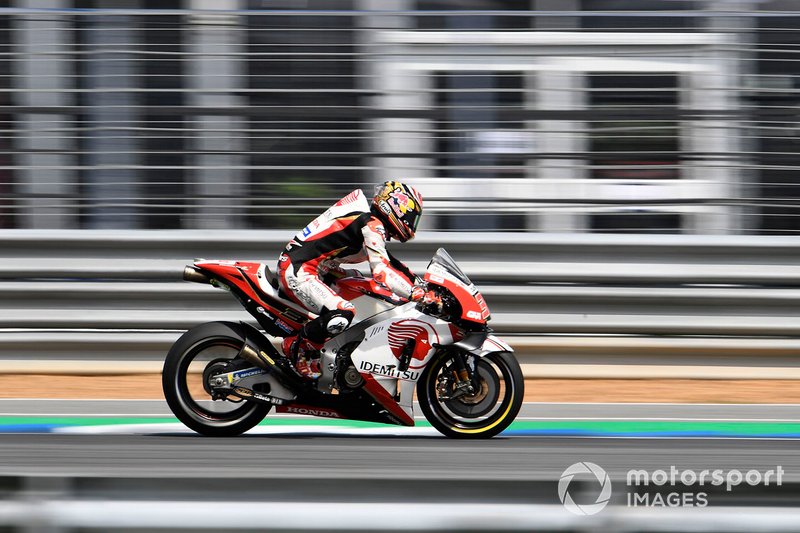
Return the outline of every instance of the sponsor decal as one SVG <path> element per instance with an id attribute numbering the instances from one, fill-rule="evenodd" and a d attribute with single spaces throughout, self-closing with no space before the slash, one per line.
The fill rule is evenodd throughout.
<path id="1" fill-rule="evenodd" d="M 302 322 L 306 319 L 297 312 L 292 309 L 287 307 L 281 314 L 286 318 L 291 321 L 296 322 Z"/>
<path id="2" fill-rule="evenodd" d="M 389 193 L 389 202 L 399 218 L 404 215 L 409 211 L 416 209 L 416 204 L 412 198 L 406 194 L 402 188 L 398 187 Z"/>
<path id="3" fill-rule="evenodd" d="M 412 360 L 423 361 L 432 348 L 432 344 L 439 341 L 438 336 L 427 323 L 417 320 L 409 319 L 399 321 L 394 323 L 389 327 L 388 334 L 388 343 L 394 357 L 399 359 L 405 346 L 409 339 L 413 339 L 415 342 L 414 350 L 412 354 Z M 414 368 L 413 365 L 409 368 Z"/>
<path id="4" fill-rule="evenodd" d="M 390 423 L 397 425 L 407 425 L 404 421 L 390 413 L 389 411 L 384 409 L 384 410 L 379 411 L 379 414 L 385 417 Z"/>
<path id="5" fill-rule="evenodd" d="M 482 318 L 487 319 L 490 315 L 488 307 L 485 302 L 481 294 L 476 290 L 474 295 L 476 300 L 479 305 L 482 314 Z"/>
<path id="6" fill-rule="evenodd" d="M 285 322 L 279 319 L 275 319 L 275 324 L 282 330 L 288 333 L 291 333 L 295 330 Z"/>
<path id="7" fill-rule="evenodd" d="M 309 226 L 307 226 L 303 229 L 302 233 L 303 237 L 306 237 L 310 235 L 312 231 Z"/>
<path id="8" fill-rule="evenodd" d="M 479 313 L 475 311 L 468 311 L 466 315 L 468 319 L 469 318 L 473 319 L 480 320 L 483 318 L 481 313 Z"/>
<path id="9" fill-rule="evenodd" d="M 280 410 L 282 412 L 305 415 L 334 418 L 342 418 L 340 414 L 336 411 L 322 408 L 317 408 L 297 406 L 291 406 L 291 405 Z"/>
<path id="10" fill-rule="evenodd" d="M 234 387 L 233 392 L 238 395 L 244 397 L 252 397 L 253 393 L 251 390 L 240 387 Z"/>
<path id="11" fill-rule="evenodd" d="M 392 209 L 386 201 L 382 201 L 378 203 L 380 208 L 385 214 L 389 215 L 393 215 L 392 210 Z"/>
<path id="12" fill-rule="evenodd" d="M 438 264 L 433 264 L 428 266 L 427 272 L 430 277 L 435 275 L 439 276 L 443 279 L 449 276 L 449 272 Z"/>
<path id="13" fill-rule="evenodd" d="M 419 379 L 421 372 L 411 370 L 401 371 L 397 370 L 396 365 L 382 365 L 366 361 L 362 361 L 359 368 L 360 370 L 374 374 L 387 377 L 410 381 L 416 381 Z"/>
<path id="14" fill-rule="evenodd" d="M 264 374 L 265 372 L 264 370 L 256 368 L 245 370 L 236 372 L 232 376 L 234 380 L 239 380 L 256 375 Z"/>
<path id="15" fill-rule="evenodd" d="M 239 396 L 246 398 L 251 398 L 256 399 L 262 401 L 271 403 L 275 405 L 283 405 L 285 400 L 278 398 L 267 396 L 251 390 L 240 387 L 234 387 L 233 392 Z"/>

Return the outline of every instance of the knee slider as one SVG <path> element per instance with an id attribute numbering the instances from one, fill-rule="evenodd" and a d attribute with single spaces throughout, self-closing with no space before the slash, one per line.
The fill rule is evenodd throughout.
<path id="1" fill-rule="evenodd" d="M 315 319 L 309 322 L 302 328 L 301 335 L 311 341 L 317 343 L 323 343 L 328 337 L 340 333 L 350 325 L 355 315 L 353 311 L 349 310 L 338 310 L 325 311 Z"/>
<path id="2" fill-rule="evenodd" d="M 340 310 L 338 309 L 325 314 L 325 322 L 324 322 L 326 331 L 331 335 L 335 335 L 340 333 L 348 327 L 354 318 L 354 312 L 350 310 Z"/>

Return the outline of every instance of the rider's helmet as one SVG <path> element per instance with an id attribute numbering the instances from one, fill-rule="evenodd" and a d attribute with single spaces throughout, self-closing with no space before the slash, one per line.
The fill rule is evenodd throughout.
<path id="1" fill-rule="evenodd" d="M 376 193 L 373 199 L 371 212 L 383 222 L 389 236 L 403 242 L 413 239 L 422 213 L 422 195 L 412 187 L 397 181 L 388 181 L 376 187 Z"/>

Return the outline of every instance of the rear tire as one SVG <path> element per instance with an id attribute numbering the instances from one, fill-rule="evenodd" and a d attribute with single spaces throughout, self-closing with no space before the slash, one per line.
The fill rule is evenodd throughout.
<path id="1" fill-rule="evenodd" d="M 218 437 L 237 436 L 253 428 L 263 420 L 270 410 L 271 406 L 245 400 L 237 403 L 221 400 L 210 403 L 211 397 L 202 398 L 202 376 L 197 384 L 196 371 L 190 372 L 190 366 L 193 362 L 200 367 L 204 364 L 204 353 L 216 353 L 207 364 L 219 364 L 219 352 L 231 359 L 238 353 L 245 341 L 246 336 L 238 324 L 221 322 L 211 322 L 194 327 L 181 336 L 170 349 L 167 355 L 162 374 L 162 386 L 167 403 L 177 418 L 189 428 L 203 435 Z M 229 411 L 214 409 L 218 407 L 230 408 Z"/>
<path id="2" fill-rule="evenodd" d="M 476 359 L 476 369 L 482 389 L 471 396 L 464 396 L 452 400 L 440 401 L 437 389 L 440 377 L 447 369 L 453 357 L 446 352 L 427 366 L 417 385 L 417 396 L 422 410 L 430 424 L 444 435 L 453 438 L 473 439 L 494 437 L 508 427 L 518 414 L 524 400 L 524 380 L 520 366 L 512 353 L 506 352 L 494 352 Z"/>

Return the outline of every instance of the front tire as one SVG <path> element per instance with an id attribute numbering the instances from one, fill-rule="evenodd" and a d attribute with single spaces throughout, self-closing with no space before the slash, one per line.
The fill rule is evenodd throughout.
<path id="1" fill-rule="evenodd" d="M 524 380 L 520 366 L 511 352 L 494 352 L 476 359 L 476 370 L 481 388 L 475 394 L 449 400 L 440 400 L 438 388 L 441 382 L 446 379 L 453 361 L 452 354 L 445 353 L 427 366 L 417 385 L 417 394 L 421 409 L 431 425 L 444 435 L 453 438 L 489 438 L 498 434 L 508 427 L 518 414 L 524 400 Z"/>
<path id="2" fill-rule="evenodd" d="M 166 358 L 162 374 L 162 386 L 167 403 L 177 418 L 189 428 L 203 435 L 219 437 L 237 436 L 251 429 L 262 421 L 272 406 L 248 401 L 235 402 L 226 400 L 213 401 L 203 385 L 204 370 L 210 365 L 218 365 L 222 362 L 235 358 L 243 346 L 246 336 L 237 323 L 213 322 L 194 327 L 181 336 L 170 349 Z"/>

